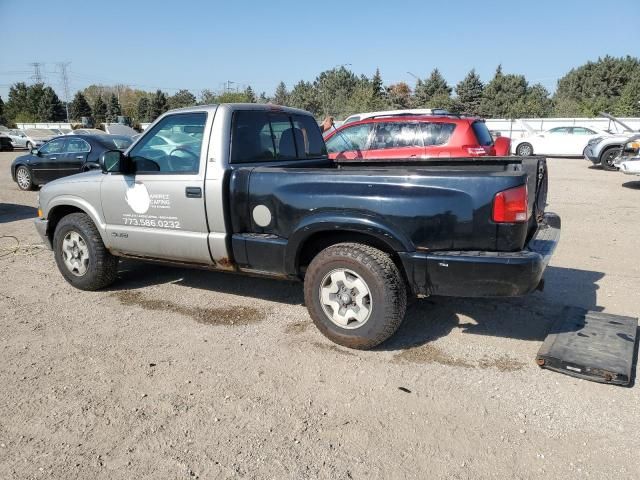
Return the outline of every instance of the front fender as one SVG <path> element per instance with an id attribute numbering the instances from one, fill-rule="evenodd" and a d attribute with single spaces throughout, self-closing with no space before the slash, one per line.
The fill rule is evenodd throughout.
<path id="1" fill-rule="evenodd" d="M 388 225 L 381 219 L 371 216 L 365 216 L 361 213 L 348 211 L 342 212 L 321 212 L 307 216 L 296 226 L 288 239 L 285 256 L 285 271 L 290 274 L 294 274 L 297 270 L 298 257 L 302 247 L 307 239 L 317 233 L 324 232 L 328 233 L 343 232 L 351 232 L 364 234 L 374 237 L 383 242 L 396 252 L 415 251 L 414 245 L 405 235 Z"/>
<path id="2" fill-rule="evenodd" d="M 89 202 L 83 198 L 73 195 L 65 194 L 49 199 L 45 207 L 43 204 L 43 210 L 44 218 L 49 218 L 52 212 L 59 207 L 74 207 L 80 209 L 89 216 L 96 226 L 101 236 L 104 243 L 107 244 L 105 235 L 106 229 L 106 223 L 97 209 Z"/>

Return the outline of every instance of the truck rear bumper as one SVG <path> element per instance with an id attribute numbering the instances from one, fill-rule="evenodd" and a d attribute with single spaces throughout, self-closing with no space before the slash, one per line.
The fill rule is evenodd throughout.
<path id="1" fill-rule="evenodd" d="M 544 217 L 536 233 L 524 250 L 515 252 L 455 251 L 422 252 L 400 253 L 409 282 L 417 296 L 429 295 L 472 297 L 498 297 L 523 295 L 534 291 L 540 283 L 544 271 L 559 240 L 561 225 L 560 217 L 552 213 L 547 213 Z"/>

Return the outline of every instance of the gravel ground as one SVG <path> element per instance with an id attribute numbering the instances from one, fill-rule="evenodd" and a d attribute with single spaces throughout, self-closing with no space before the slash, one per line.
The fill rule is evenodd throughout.
<path id="1" fill-rule="evenodd" d="M 639 316 L 640 265 L 636 258 L 640 233 L 640 184 L 629 177 L 592 168 L 580 159 L 551 159 L 550 209 L 563 216 L 563 237 L 546 274 L 546 289 L 524 298 L 500 300 L 429 299 L 413 303 L 397 336 L 373 352 L 352 351 L 332 344 L 318 333 L 305 310 L 301 285 L 232 275 L 123 262 L 118 282 L 108 290 L 88 294 L 71 288 L 58 272 L 51 253 L 43 249 L 31 222 L 36 213 L 36 192 L 20 192 L 10 178 L 8 166 L 17 153 L 1 153 L 0 158 L 0 234 L 17 237 L 0 239 L 0 479 L 44 478 L 452 478 L 640 478 L 640 389 L 601 385 L 538 369 L 533 359 L 554 317 L 566 304 L 632 316 Z"/>

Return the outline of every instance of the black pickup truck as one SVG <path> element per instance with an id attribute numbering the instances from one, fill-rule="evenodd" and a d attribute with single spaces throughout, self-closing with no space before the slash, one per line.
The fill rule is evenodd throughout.
<path id="1" fill-rule="evenodd" d="M 87 290 L 102 288 L 116 280 L 118 257 L 129 257 L 227 271 L 303 280 L 306 304 L 314 322 L 323 333 L 337 343 L 354 348 L 371 348 L 393 335 L 405 313 L 407 293 L 416 296 L 513 296 L 527 294 L 541 285 L 542 274 L 559 239 L 560 217 L 544 212 L 547 190 L 546 160 L 538 157 L 451 158 L 334 162 L 328 159 L 319 128 L 309 112 L 266 105 L 222 104 L 170 111 L 158 119 L 126 152 L 106 152 L 101 159 L 102 170 L 75 175 L 49 183 L 39 192 L 41 217 L 36 220 L 37 229 L 53 249 L 61 273 L 74 286 Z"/>

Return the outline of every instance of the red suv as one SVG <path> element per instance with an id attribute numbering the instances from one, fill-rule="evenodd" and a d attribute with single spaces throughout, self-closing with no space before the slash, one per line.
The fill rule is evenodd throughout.
<path id="1" fill-rule="evenodd" d="M 330 159 L 336 159 L 377 158 L 375 159 L 451 157 L 508 155 L 509 143 L 508 138 L 503 138 L 495 144 L 491 135 L 483 120 L 475 117 L 460 117 L 452 115 L 399 115 L 369 118 L 364 120 L 347 124 L 326 133 L 325 138 Z"/>

